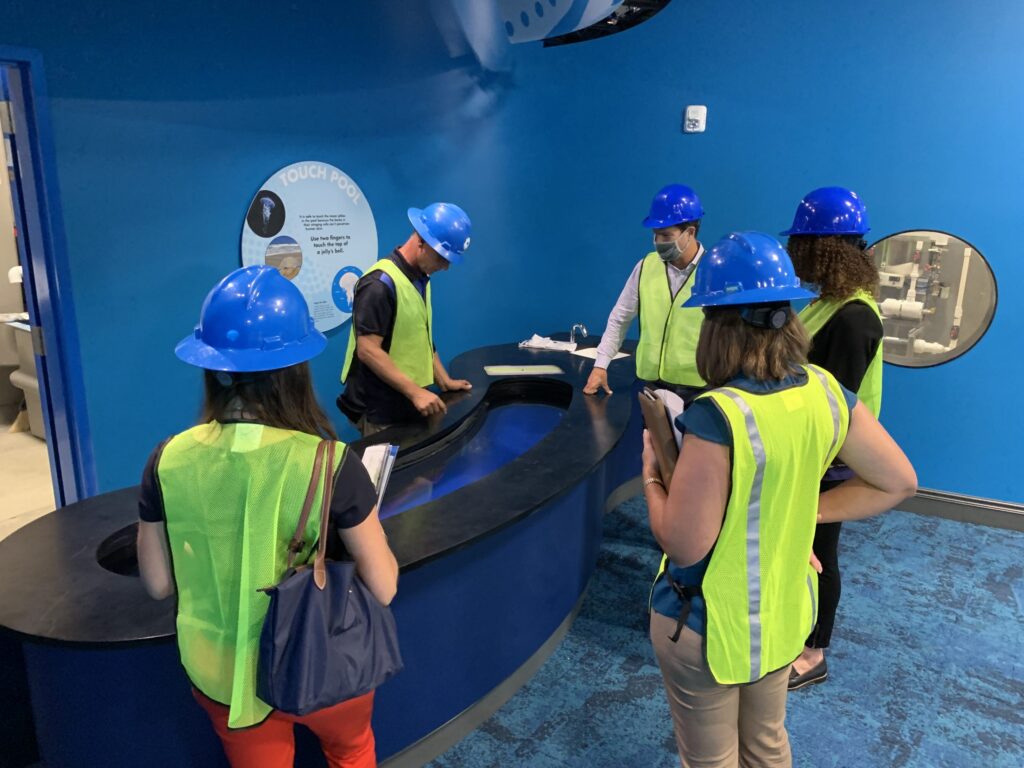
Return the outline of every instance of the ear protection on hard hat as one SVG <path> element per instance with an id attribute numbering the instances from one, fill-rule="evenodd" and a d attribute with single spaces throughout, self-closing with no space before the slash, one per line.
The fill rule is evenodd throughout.
<path id="1" fill-rule="evenodd" d="M 789 303 L 782 305 L 755 305 L 743 307 L 740 312 L 741 318 L 748 324 L 755 327 L 776 330 L 783 328 L 790 318 Z"/>

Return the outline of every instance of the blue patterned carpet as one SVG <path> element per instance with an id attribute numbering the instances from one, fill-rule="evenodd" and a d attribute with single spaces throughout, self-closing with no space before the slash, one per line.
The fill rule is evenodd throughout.
<path id="1" fill-rule="evenodd" d="M 787 721 L 797 767 L 1022 768 L 1024 758 L 1024 534 L 898 512 L 844 526 L 841 553 L 844 572 L 843 597 L 829 655 L 830 681 L 790 695 Z M 430 765 L 436 768 L 659 767 L 679 766 L 661 681 L 646 632 L 645 603 L 659 557 L 646 526 L 646 510 L 642 497 L 624 503 L 606 517 L 600 563 L 581 612 L 569 635 L 530 682 L 477 730 Z"/>

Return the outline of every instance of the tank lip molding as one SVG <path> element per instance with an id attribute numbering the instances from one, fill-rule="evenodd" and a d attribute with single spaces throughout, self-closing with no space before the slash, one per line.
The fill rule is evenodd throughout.
<path id="1" fill-rule="evenodd" d="M 397 442 L 401 447 L 398 471 L 456 445 L 481 426 L 489 409 L 512 402 L 546 403 L 566 410 L 558 424 L 531 449 L 478 481 L 382 521 L 403 573 L 463 549 L 524 519 L 583 482 L 616 448 L 630 421 L 634 399 L 631 394 L 636 372 L 631 357 L 609 367 L 609 382 L 615 396 L 587 397 L 581 391 L 593 363 L 587 359 L 556 351 L 519 349 L 515 343 L 478 348 L 457 356 L 450 366 L 451 376 L 471 380 L 473 391 L 443 394 L 449 410 L 441 419 L 413 427 L 393 428 L 350 444 L 356 452 L 375 442 Z M 140 579 L 107 571 L 96 561 L 97 550 L 111 535 L 137 520 L 137 485 L 88 498 L 41 517 L 0 542 L 0 627 L 35 642 L 94 647 L 166 642 L 174 634 L 175 614 L 174 598 L 154 602 L 144 592 Z M 483 370 L 484 364 L 535 364 L 557 361 L 566 373 L 549 377 L 488 377 Z M 596 346 L 598 337 L 586 341 Z"/>

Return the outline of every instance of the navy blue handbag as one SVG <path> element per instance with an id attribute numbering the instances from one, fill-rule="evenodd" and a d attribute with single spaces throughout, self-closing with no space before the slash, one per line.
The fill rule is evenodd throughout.
<path id="1" fill-rule="evenodd" d="M 271 599 L 260 637 L 256 694 L 271 707 L 293 715 L 305 715 L 372 691 L 403 669 L 398 643 L 396 626 L 390 608 L 381 604 L 357 575 L 354 562 L 326 561 L 330 503 L 333 490 L 334 441 L 326 440 L 318 446 L 313 473 L 300 520 L 289 546 L 288 570 L 278 585 L 266 589 Z M 304 532 L 318 483 L 324 478 L 318 547 L 313 563 L 291 568 L 296 554 L 302 549 Z"/>

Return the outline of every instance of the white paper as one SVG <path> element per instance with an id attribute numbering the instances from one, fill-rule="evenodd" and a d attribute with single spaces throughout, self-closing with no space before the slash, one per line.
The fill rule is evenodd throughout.
<path id="1" fill-rule="evenodd" d="M 397 455 L 398 446 L 384 443 L 370 446 L 364 450 L 362 461 L 378 494 L 377 504 L 379 508 L 384 495 Z"/>
<path id="2" fill-rule="evenodd" d="M 598 352 L 598 347 L 590 347 L 588 348 L 574 350 L 572 354 L 586 358 L 596 360 Z M 614 360 L 629 357 L 628 353 L 619 352 L 611 359 Z"/>
<path id="3" fill-rule="evenodd" d="M 485 372 L 490 376 L 536 375 L 560 375 L 564 373 L 562 369 L 555 365 L 490 365 L 484 367 Z"/>
<path id="4" fill-rule="evenodd" d="M 669 390 L 663 389 L 657 389 L 652 392 L 661 400 L 664 405 L 675 435 L 677 445 L 681 450 L 682 434 L 676 425 L 676 420 L 684 411 L 684 403 L 681 397 L 677 394 Z"/>

